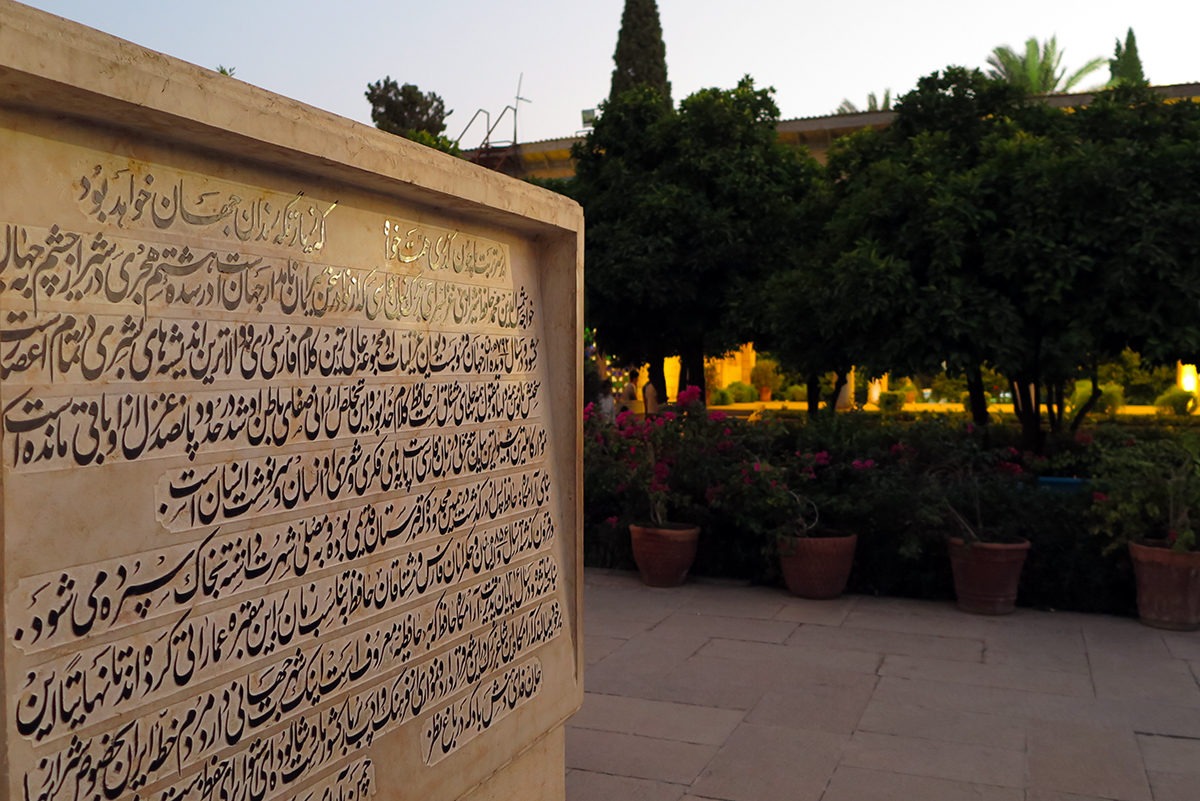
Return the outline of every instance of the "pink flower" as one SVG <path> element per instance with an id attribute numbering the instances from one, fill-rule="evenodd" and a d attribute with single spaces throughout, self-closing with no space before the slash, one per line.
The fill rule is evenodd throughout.
<path id="1" fill-rule="evenodd" d="M 667 411 L 662 414 L 659 419 L 667 422 L 674 421 L 677 416 L 674 412 Z"/>
<path id="2" fill-rule="evenodd" d="M 1024 472 L 1021 466 L 1015 463 L 1009 462 L 1001 462 L 996 466 L 999 471 L 1008 473 L 1014 475 L 1020 475 Z"/>
<path id="3" fill-rule="evenodd" d="M 1102 503 L 1108 501 L 1108 496 L 1104 493 L 1099 491 L 1095 491 L 1092 495 L 1092 499 L 1094 503 Z"/>
<path id="4" fill-rule="evenodd" d="M 724 422 L 727 418 L 727 414 L 721 411 L 713 411 L 709 413 L 709 419 L 714 422 Z M 728 432 L 728 429 L 725 430 Z"/>
<path id="5" fill-rule="evenodd" d="M 585 422 L 589 420 L 593 416 L 595 408 L 595 402 L 590 402 L 583 408 L 583 419 Z"/>
<path id="6" fill-rule="evenodd" d="M 828 466 L 831 462 L 830 454 L 826 451 L 820 451 L 814 455 L 814 463 L 819 466 Z"/>
<path id="7" fill-rule="evenodd" d="M 604 522 L 610 527 L 615 528 L 619 521 L 617 516 L 611 516 L 606 518 Z"/>
<path id="8" fill-rule="evenodd" d="M 701 388 L 691 385 L 677 393 L 677 401 L 680 406 L 690 406 L 699 402 L 701 398 Z"/>
<path id="9" fill-rule="evenodd" d="M 660 461 L 655 464 L 653 469 L 654 477 L 657 481 L 665 482 L 668 478 L 670 474 L 670 467 L 664 461 Z"/>
<path id="10" fill-rule="evenodd" d="M 865 470 L 872 469 L 877 465 L 873 459 L 855 459 L 852 463 L 852 468 L 856 470 Z"/>
<path id="11" fill-rule="evenodd" d="M 624 427 L 632 422 L 636 423 L 636 418 L 633 412 L 626 410 L 618 414 L 615 421 L 618 427 Z"/>

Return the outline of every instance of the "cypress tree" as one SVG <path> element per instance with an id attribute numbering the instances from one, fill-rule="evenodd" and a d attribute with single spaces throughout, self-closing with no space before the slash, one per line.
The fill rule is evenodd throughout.
<path id="1" fill-rule="evenodd" d="M 670 83 L 667 78 L 665 51 L 659 14 L 655 0 L 626 0 L 622 16 L 621 25 L 614 57 L 615 67 L 613 72 L 609 99 L 614 99 L 623 92 L 638 86 L 649 86 L 659 93 L 669 105 L 670 101 Z"/>
<path id="2" fill-rule="evenodd" d="M 1136 40 L 1133 30 L 1129 27 L 1124 45 L 1117 39 L 1115 49 L 1115 57 L 1109 60 L 1110 68 L 1110 86 L 1138 85 L 1147 85 L 1137 48 Z"/>

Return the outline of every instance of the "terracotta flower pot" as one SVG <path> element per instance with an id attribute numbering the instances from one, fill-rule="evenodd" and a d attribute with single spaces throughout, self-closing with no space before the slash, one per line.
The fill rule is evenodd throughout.
<path id="1" fill-rule="evenodd" d="M 1154 627 L 1175 630 L 1200 630 L 1200 552 L 1177 553 L 1165 547 L 1158 547 L 1129 542 L 1129 549 L 1135 570 L 1139 616 L 1142 623 Z"/>
<path id="2" fill-rule="evenodd" d="M 857 539 L 857 534 L 840 534 L 834 536 L 789 538 L 780 542 L 779 553 L 781 570 L 789 592 L 800 597 L 820 600 L 837 598 L 844 591 L 853 563 Z"/>
<path id="3" fill-rule="evenodd" d="M 953 537 L 948 542 L 958 609 L 977 614 L 998 615 L 1014 612 L 1021 573 L 1030 545 L 1026 539 L 1016 543 L 977 542 L 968 545 L 961 538 Z"/>
<path id="4" fill-rule="evenodd" d="M 630 524 L 633 555 L 643 582 L 650 587 L 674 587 L 683 583 L 695 558 L 700 527 L 683 524 L 666 524 L 662 527 Z"/>

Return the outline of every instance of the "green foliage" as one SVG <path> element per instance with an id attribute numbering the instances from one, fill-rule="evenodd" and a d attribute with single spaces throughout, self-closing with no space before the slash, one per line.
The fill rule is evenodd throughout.
<path id="1" fill-rule="evenodd" d="M 798 356 L 810 363 L 845 361 L 847 348 L 877 371 L 932 374 L 942 364 L 950 375 L 964 377 L 975 422 L 987 422 L 988 364 L 1021 390 L 1015 405 L 1029 449 L 1040 450 L 1046 434 L 1062 430 L 1073 381 L 1133 348 L 1148 368 L 1200 354 L 1200 234 L 1184 221 L 1200 214 L 1200 106 L 1189 102 L 1169 103 L 1137 86 L 1113 90 L 1071 113 L 1026 100 L 1011 85 L 955 68 L 923 78 L 898 104 L 896 121 L 888 130 L 849 137 L 831 150 L 822 243 L 828 250 L 772 284 L 765 308 L 796 306 L 795 316 L 813 315 L 819 330 L 794 348 L 784 334 L 772 350 L 786 359 Z M 823 338 L 822 331 L 849 332 L 843 339 Z"/>
<path id="2" fill-rule="evenodd" d="M 884 413 L 893 414 L 903 411 L 906 399 L 904 391 L 889 391 L 880 393 L 878 402 L 879 410 Z"/>
<path id="3" fill-rule="evenodd" d="M 1098 380 L 1103 384 L 1112 383 L 1121 385 L 1124 389 L 1127 403 L 1134 405 L 1153 405 L 1159 396 L 1174 385 L 1175 377 L 1175 364 L 1145 365 L 1140 355 L 1127 347 L 1114 360 L 1100 364 L 1097 373 Z"/>
<path id="4" fill-rule="evenodd" d="M 1176 551 L 1200 550 L 1192 517 L 1200 513 L 1200 446 L 1194 436 L 1178 436 L 1149 440 L 1129 439 L 1104 450 L 1095 475 L 1096 501 L 1092 508 L 1092 525 L 1097 533 L 1108 538 L 1113 548 L 1131 541 L 1164 540 Z"/>
<path id="5" fill-rule="evenodd" d="M 1113 415 L 1125 406 L 1125 396 L 1124 389 L 1120 384 L 1111 382 L 1100 385 L 1101 395 L 1091 410 L 1098 414 Z M 1092 395 L 1092 385 L 1090 381 L 1082 380 L 1075 383 L 1075 388 L 1070 400 L 1070 407 L 1075 410 L 1080 409 Z"/>
<path id="6" fill-rule="evenodd" d="M 784 391 L 784 400 L 791 402 L 803 402 L 807 400 L 807 388 L 803 386 L 793 384 L 786 387 Z"/>
<path id="7" fill-rule="evenodd" d="M 701 491 L 704 503 L 693 512 L 703 525 L 696 573 L 777 582 L 774 538 L 798 524 L 799 508 L 789 494 L 793 492 L 817 505 L 819 527 L 858 533 L 859 541 L 849 592 L 933 598 L 953 597 L 945 541 L 959 526 L 947 512 L 947 496 L 968 516 L 1032 540 L 1019 597 L 1023 604 L 1063 610 L 1132 614 L 1133 580 L 1127 557 L 1112 545 L 1111 528 L 1099 529 L 1095 516 L 1108 497 L 1086 488 L 1073 494 L 1036 488 L 1030 475 L 1047 470 L 1047 461 L 1012 447 L 1021 432 L 998 425 L 981 428 L 964 427 L 962 417 L 922 418 L 911 422 L 865 414 L 755 422 L 726 417 L 715 411 L 704 422 L 705 459 L 675 466 L 680 478 Z M 631 568 L 626 524 L 639 514 L 626 459 L 629 444 L 619 433 L 623 426 L 590 417 L 585 421 L 585 546 L 588 565 Z M 1073 465 L 1084 467 L 1097 464 L 1102 455 L 1129 442 L 1131 427 L 1120 423 L 1102 436 L 1077 438 L 1068 444 Z M 1131 526 L 1144 519 L 1144 509 L 1130 507 L 1121 520 Z"/>
<path id="8" fill-rule="evenodd" d="M 779 371 L 779 363 L 772 358 L 760 356 L 751 371 L 751 383 L 756 390 L 768 389 L 773 393 L 777 392 L 783 385 L 784 377 Z"/>
<path id="9" fill-rule="evenodd" d="M 665 105 L 662 96 L 647 88 L 634 89 L 608 102 L 592 133 L 573 150 L 577 160 L 576 197 L 584 206 L 589 228 L 586 243 L 586 310 L 590 323 L 604 331 L 606 346 L 626 361 L 658 363 L 669 353 L 682 356 L 684 382 L 703 386 L 703 354 L 724 352 L 747 340 L 752 316 L 737 305 L 752 294 L 750 287 L 791 258 L 789 246 L 799 228 L 799 203 L 817 169 L 814 163 L 778 142 L 775 129 L 778 117 L 771 90 L 757 89 L 748 77 L 731 90 L 705 89 L 685 99 L 677 112 Z"/>
<path id="10" fill-rule="evenodd" d="M 759 396 L 758 391 L 752 386 L 743 382 L 737 381 L 729 384 L 725 389 L 733 403 L 750 403 L 758 400 Z"/>
<path id="11" fill-rule="evenodd" d="M 1114 58 L 1109 59 L 1110 77 L 1109 86 L 1143 86 L 1148 84 L 1138 52 L 1135 35 L 1130 26 L 1123 46 L 1119 38 L 1115 42 Z"/>
<path id="12" fill-rule="evenodd" d="M 434 92 L 422 93 L 415 84 L 399 85 L 389 76 L 368 85 L 365 95 L 372 108 L 371 117 L 377 128 L 443 151 L 458 154 L 457 145 L 442 135 L 445 128 L 445 119 L 451 112 L 445 111 L 443 99 Z"/>
<path id="13" fill-rule="evenodd" d="M 1033 36 L 1026 41 L 1023 55 L 1006 45 L 995 48 L 987 60 L 990 67 L 988 77 L 1008 82 L 1026 94 L 1037 95 L 1071 91 L 1077 84 L 1106 63 L 1103 58 L 1093 58 L 1068 76 L 1061 62 L 1065 51 L 1058 48 L 1056 37 L 1052 37 L 1042 44 Z"/>
<path id="14" fill-rule="evenodd" d="M 890 89 L 885 89 L 882 100 L 873 92 L 868 93 L 867 104 L 865 109 L 858 108 L 853 102 L 848 99 L 843 100 L 834 113 L 838 115 L 854 114 L 863 112 L 890 111 L 892 108 L 892 98 Z"/>
<path id="15" fill-rule="evenodd" d="M 1160 414 L 1165 414 L 1183 417 L 1191 415 L 1197 405 L 1197 395 L 1178 387 L 1171 387 L 1159 395 L 1154 402 Z"/>
<path id="16" fill-rule="evenodd" d="M 609 98 L 610 102 L 631 89 L 645 87 L 652 89 L 662 98 L 666 105 L 671 106 L 671 92 L 667 74 L 665 47 L 656 0 L 626 0 L 623 11 L 614 58 L 615 66 L 612 76 Z"/>
<path id="17" fill-rule="evenodd" d="M 726 388 L 718 388 L 709 390 L 709 397 L 708 402 L 710 406 L 725 406 L 734 402 L 730 393 Z"/>

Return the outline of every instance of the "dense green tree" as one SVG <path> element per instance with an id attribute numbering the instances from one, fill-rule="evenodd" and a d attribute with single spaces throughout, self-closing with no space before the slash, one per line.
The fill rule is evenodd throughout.
<path id="1" fill-rule="evenodd" d="M 1068 75 L 1065 68 L 1061 66 L 1064 50 L 1059 49 L 1055 35 L 1042 44 L 1033 36 L 1026 41 L 1024 52 L 1020 54 L 1008 45 L 996 47 L 986 60 L 990 68 L 987 76 L 1008 82 L 1027 94 L 1039 95 L 1071 91 L 1081 81 L 1104 65 L 1106 61 L 1099 57 L 1091 59 L 1078 69 Z"/>
<path id="2" fill-rule="evenodd" d="M 628 90 L 638 87 L 648 87 L 653 89 L 667 105 L 671 105 L 671 90 L 667 71 L 665 45 L 656 0 L 626 0 L 623 11 L 618 39 L 614 56 L 615 67 L 612 76 L 609 100 L 613 100 Z"/>
<path id="3" fill-rule="evenodd" d="M 603 113 L 584 143 L 576 147 L 577 176 L 573 194 L 583 204 L 588 222 L 586 288 L 587 317 L 608 349 L 629 361 L 651 363 L 650 377 L 665 398 L 660 362 L 667 355 L 681 355 L 684 383 L 704 387 L 703 357 L 723 353 L 748 338 L 753 314 L 741 304 L 764 275 L 780 268 L 787 259 L 799 221 L 799 205 L 816 169 L 810 158 L 777 142 L 778 110 L 768 89 L 757 89 L 748 77 L 732 90 L 706 89 L 691 95 L 673 111 L 653 88 L 638 87 L 605 104 Z"/>
<path id="4" fill-rule="evenodd" d="M 365 95 L 372 108 L 371 117 L 377 128 L 447 152 L 457 153 L 458 147 L 443 134 L 446 127 L 445 120 L 452 112 L 446 111 L 441 97 L 433 92 L 424 93 L 414 84 L 399 85 L 389 76 L 368 85 Z"/>
<path id="5" fill-rule="evenodd" d="M 870 365 L 903 373 L 926 372 L 938 363 L 966 377 L 973 415 L 980 424 L 987 421 L 982 367 L 990 365 L 1009 379 L 1028 447 L 1040 448 L 1046 429 L 1063 430 L 1065 409 L 1077 377 L 1090 377 L 1098 398 L 1098 366 L 1132 347 L 1155 365 L 1200 353 L 1200 235 L 1186 221 L 1200 213 L 1200 105 L 1164 102 L 1147 89 L 1134 87 L 1103 93 L 1088 107 L 1069 113 L 1028 99 L 1013 85 L 954 67 L 924 79 L 898 103 L 896 121 L 887 131 L 861 134 L 837 147 L 829 160 L 834 207 L 824 231 L 835 273 L 823 298 L 830 315 L 866 338 L 856 342 Z M 885 292 L 886 304 L 862 300 Z"/>
<path id="6" fill-rule="evenodd" d="M 1114 58 L 1109 59 L 1110 75 L 1109 86 L 1138 85 L 1147 85 L 1147 81 L 1138 52 L 1135 35 L 1133 29 L 1129 27 L 1124 44 L 1118 38 L 1115 45 Z"/>

